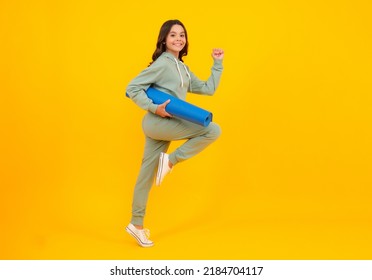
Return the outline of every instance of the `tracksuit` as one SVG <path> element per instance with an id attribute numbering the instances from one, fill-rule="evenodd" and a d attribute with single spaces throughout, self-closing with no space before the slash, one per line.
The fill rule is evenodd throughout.
<path id="1" fill-rule="evenodd" d="M 154 181 L 158 165 L 159 156 L 161 152 L 166 152 L 172 140 L 188 140 L 169 154 L 169 160 L 174 165 L 190 158 L 199 153 L 218 138 L 221 132 L 220 128 L 216 123 L 212 122 L 206 127 L 177 118 L 164 118 L 155 114 L 158 105 L 154 104 L 147 96 L 145 92 L 150 86 L 154 88 L 172 95 L 185 101 L 187 92 L 206 95 L 213 95 L 219 83 L 223 68 L 221 60 L 214 59 L 214 63 L 211 69 L 211 75 L 206 81 L 202 81 L 194 75 L 184 63 L 170 53 L 164 52 L 154 62 L 131 81 L 127 87 L 126 92 L 131 99 L 140 107 L 149 112 L 143 117 L 142 126 L 145 136 L 145 144 L 144 153 L 140 170 L 134 190 L 132 209 L 132 216 L 131 223 L 135 225 L 143 225 L 149 193 Z"/>

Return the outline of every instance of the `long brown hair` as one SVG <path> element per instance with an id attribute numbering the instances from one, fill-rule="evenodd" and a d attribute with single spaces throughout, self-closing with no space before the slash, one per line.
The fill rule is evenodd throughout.
<path id="1" fill-rule="evenodd" d="M 156 45 L 156 48 L 152 56 L 152 60 L 154 60 L 149 64 L 151 65 L 162 53 L 166 51 L 166 44 L 165 46 L 166 39 L 173 25 L 179 25 L 183 27 L 185 34 L 186 43 L 183 49 L 179 52 L 179 57 L 178 57 L 183 63 L 182 57 L 187 55 L 188 51 L 188 38 L 186 29 L 183 23 L 176 19 L 174 20 L 169 20 L 163 23 L 161 27 Z"/>

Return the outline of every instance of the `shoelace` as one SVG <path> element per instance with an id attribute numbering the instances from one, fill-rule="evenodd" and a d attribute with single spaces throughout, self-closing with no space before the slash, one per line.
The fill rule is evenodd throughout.
<path id="1" fill-rule="evenodd" d="M 148 229 L 143 229 L 143 232 L 146 238 L 148 239 L 150 236 L 150 230 Z"/>

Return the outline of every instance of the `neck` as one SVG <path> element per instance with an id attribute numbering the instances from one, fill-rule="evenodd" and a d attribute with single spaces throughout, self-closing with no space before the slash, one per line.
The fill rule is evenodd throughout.
<path id="1" fill-rule="evenodd" d="M 166 52 L 171 54 L 176 58 L 178 59 L 179 57 L 179 52 L 175 52 L 167 50 Z"/>

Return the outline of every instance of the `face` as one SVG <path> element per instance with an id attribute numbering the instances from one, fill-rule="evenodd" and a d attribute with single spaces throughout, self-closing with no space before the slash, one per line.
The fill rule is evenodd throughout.
<path id="1" fill-rule="evenodd" d="M 186 43 L 186 35 L 184 30 L 182 26 L 175 24 L 177 25 L 173 25 L 169 33 L 166 38 L 166 51 L 171 53 L 176 57 L 178 57 L 179 53 L 184 47 Z"/>

